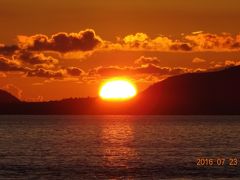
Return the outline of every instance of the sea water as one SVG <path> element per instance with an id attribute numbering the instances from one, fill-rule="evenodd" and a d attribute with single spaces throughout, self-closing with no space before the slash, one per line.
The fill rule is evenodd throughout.
<path id="1" fill-rule="evenodd" d="M 116 179 L 232 179 L 240 179 L 240 116 L 122 116 L 117 116 L 0 116 L 0 179 Z"/>

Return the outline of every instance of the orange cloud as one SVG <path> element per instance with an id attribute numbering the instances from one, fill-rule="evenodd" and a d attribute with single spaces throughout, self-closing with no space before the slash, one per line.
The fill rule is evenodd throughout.
<path id="1" fill-rule="evenodd" d="M 234 36 L 228 33 L 215 34 L 211 33 L 205 33 L 201 31 L 195 32 L 177 39 L 176 37 L 175 39 L 162 35 L 160 35 L 152 38 L 146 34 L 141 32 L 134 34 L 129 34 L 122 38 L 118 38 L 116 42 L 106 41 L 96 35 L 95 31 L 91 29 L 87 29 L 78 33 L 70 33 L 62 32 L 54 34 L 50 37 L 42 34 L 38 34 L 31 36 L 18 36 L 18 44 L 9 46 L 1 44 L 0 47 L 0 54 L 5 56 L 9 56 L 20 51 L 38 51 L 43 54 L 46 51 L 53 51 L 58 53 L 62 53 L 66 58 L 71 57 L 77 58 L 81 57 L 90 56 L 93 52 L 97 50 L 102 51 L 120 50 L 127 51 L 148 51 L 171 52 L 195 52 L 216 51 L 220 52 L 231 51 L 240 51 L 240 34 Z"/>
<path id="2" fill-rule="evenodd" d="M 130 35 L 128 35 L 123 38 L 118 38 L 118 43 L 107 46 L 116 49 L 123 50 L 156 51 L 167 51 L 174 52 L 178 51 L 183 52 L 210 51 L 240 51 L 240 35 L 234 36 L 230 34 L 226 33 L 216 34 L 206 33 L 200 32 L 194 32 L 189 35 L 187 35 L 180 39 L 172 39 L 168 37 L 164 36 L 158 36 L 154 38 L 150 38 L 147 34 L 142 33 L 138 33 Z"/>
<path id="3" fill-rule="evenodd" d="M 224 63 L 225 66 L 239 66 L 240 65 L 240 61 L 234 61 L 226 60 Z"/>
<path id="4" fill-rule="evenodd" d="M 152 39 L 147 34 L 141 33 L 137 33 L 134 35 L 128 35 L 123 38 L 124 39 L 118 38 L 118 45 L 114 44 L 111 47 L 120 49 L 125 50 L 132 50 L 151 51 L 190 51 L 192 50 L 192 46 L 191 44 L 187 42 L 183 42 L 179 40 L 175 40 L 168 38 L 170 37 L 162 36 L 158 36 Z"/>
<path id="5" fill-rule="evenodd" d="M 226 60 L 224 61 L 220 61 L 222 62 L 211 61 L 210 64 L 211 66 L 206 70 L 211 71 L 222 70 L 226 68 L 228 68 L 236 66 L 240 66 L 240 61 L 238 60 Z"/>
<path id="6" fill-rule="evenodd" d="M 195 58 L 191 61 L 194 63 L 202 63 L 206 62 L 206 60 L 201 58 L 195 57 L 197 58 Z"/>
<path id="7" fill-rule="evenodd" d="M 234 36 L 228 33 L 215 34 L 209 33 L 205 33 L 201 31 L 190 34 L 177 39 L 175 39 L 162 35 L 157 36 L 152 38 L 144 33 L 129 34 L 122 38 L 118 38 L 116 42 L 106 41 L 96 35 L 94 30 L 90 29 L 87 29 L 78 33 L 70 33 L 62 32 L 55 34 L 50 37 L 42 34 L 38 34 L 31 36 L 18 36 L 18 44 L 9 46 L 1 44 L 0 47 L 0 54 L 6 56 L 10 56 L 14 54 L 17 54 L 22 51 L 38 51 L 39 53 L 43 53 L 47 51 L 53 51 L 57 53 L 62 53 L 64 58 L 83 58 L 92 55 L 93 52 L 98 51 L 109 51 L 113 50 L 126 51 L 144 51 L 173 52 L 196 52 L 215 51 L 219 52 L 232 51 L 240 51 L 240 34 Z M 31 59 L 25 58 L 29 60 Z"/>
<path id="8" fill-rule="evenodd" d="M 19 71 L 24 73 L 29 77 L 39 77 L 46 78 L 61 79 L 73 77 L 77 78 L 81 76 L 87 76 L 85 72 L 79 67 L 66 66 L 67 62 L 60 63 L 59 60 L 47 55 L 46 51 L 53 51 L 58 54 L 61 53 L 59 57 L 64 58 L 77 55 L 73 53 L 81 53 L 90 56 L 94 52 L 98 50 L 103 51 L 119 50 L 120 51 L 138 51 L 181 52 L 197 52 L 214 51 L 218 52 L 231 51 L 240 51 L 240 34 L 235 36 L 226 33 L 218 34 L 204 33 L 200 31 L 184 36 L 179 39 L 175 39 L 161 35 L 152 38 L 144 33 L 131 34 L 122 38 L 118 38 L 117 42 L 105 41 L 95 34 L 94 30 L 88 29 L 77 33 L 68 33 L 64 32 L 55 34 L 50 37 L 39 34 L 32 36 L 18 36 L 18 44 L 9 46 L 5 45 L 0 45 L 0 71 Z M 142 56 L 135 61 L 133 66 L 120 67 L 118 66 L 102 66 L 91 69 L 87 72 L 90 80 L 92 76 L 136 76 L 140 75 L 147 76 L 167 76 L 191 72 L 195 72 L 196 70 L 180 67 L 164 67 L 160 66 L 160 60 L 156 57 L 148 57 Z M 238 62 L 232 61 L 226 61 L 225 63 L 215 64 L 216 67 L 223 67 L 227 66 L 238 65 Z M 192 60 L 193 63 L 202 63 L 206 60 L 197 57 Z"/>
<path id="9" fill-rule="evenodd" d="M 199 33 L 197 34 L 187 35 L 185 38 L 192 44 L 194 45 L 194 50 L 197 51 L 231 51 L 240 50 L 240 42 L 239 35 L 238 35 L 235 37 L 230 34 L 226 33 L 219 34 L 203 33 Z"/>

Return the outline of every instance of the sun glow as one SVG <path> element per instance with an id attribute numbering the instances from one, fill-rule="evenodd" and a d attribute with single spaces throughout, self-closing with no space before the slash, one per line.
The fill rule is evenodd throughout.
<path id="1" fill-rule="evenodd" d="M 106 82 L 100 89 L 99 95 L 102 99 L 109 100 L 124 100 L 129 99 L 135 96 L 137 92 L 136 88 L 130 81 L 123 79 L 114 79 Z"/>

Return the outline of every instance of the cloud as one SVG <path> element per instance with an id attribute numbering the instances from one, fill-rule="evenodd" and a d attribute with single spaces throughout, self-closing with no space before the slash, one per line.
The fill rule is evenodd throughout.
<path id="1" fill-rule="evenodd" d="M 170 50 L 177 51 L 192 51 L 193 48 L 191 44 L 189 43 L 177 42 L 179 43 L 175 43 L 170 46 Z"/>
<path id="2" fill-rule="evenodd" d="M 210 64 L 211 65 L 207 70 L 207 71 L 211 71 L 222 70 L 226 68 L 237 66 L 240 66 L 240 61 L 238 60 L 226 60 L 224 61 L 217 62 L 215 61 L 211 61 Z"/>
<path id="3" fill-rule="evenodd" d="M 96 35 L 93 29 L 88 29 L 87 30 L 81 31 L 78 33 L 67 33 L 63 32 L 52 35 L 50 38 L 48 36 L 40 34 L 28 37 L 29 36 L 18 36 L 19 46 L 23 49 L 34 51 L 54 51 L 62 53 L 65 53 L 75 51 L 89 51 L 93 50 L 99 46 L 102 42 L 101 38 Z"/>
<path id="4" fill-rule="evenodd" d="M 236 37 L 236 40 L 232 46 L 233 49 L 240 49 L 240 35 L 239 33 Z"/>
<path id="5" fill-rule="evenodd" d="M 191 51 L 192 49 L 192 45 L 187 42 L 182 42 L 178 40 L 173 40 L 168 37 L 164 36 L 158 36 L 152 39 L 146 34 L 142 33 L 137 33 L 134 35 L 128 35 L 123 38 L 123 40 L 119 39 L 120 42 L 123 47 L 133 49 L 146 50 L 165 51 Z"/>
<path id="6" fill-rule="evenodd" d="M 40 64 L 44 64 L 53 65 L 58 64 L 59 61 L 56 59 L 50 56 L 46 56 L 42 53 L 35 53 L 28 51 L 22 51 L 13 56 L 14 59 L 17 59 L 29 64 L 33 65 Z"/>
<path id="7" fill-rule="evenodd" d="M 22 72 L 26 74 L 28 75 L 26 76 L 31 76 L 48 77 L 54 77 L 59 78 L 61 77 L 60 73 L 61 69 L 59 72 L 57 69 L 55 73 L 55 71 L 51 71 L 46 69 L 45 64 L 41 64 L 41 65 L 38 64 L 32 68 L 30 68 L 26 66 L 18 60 L 14 59 L 9 59 L 5 57 L 0 57 L 0 71 L 4 71 L 15 72 L 15 71 Z"/>
<path id="8" fill-rule="evenodd" d="M 151 82 L 151 83 L 159 81 L 171 76 L 176 75 L 185 74 L 183 73 L 201 72 L 206 70 L 198 69 L 192 69 L 181 67 L 163 67 L 151 64 L 146 64 L 148 65 L 143 65 L 139 67 L 129 66 L 122 67 L 116 66 L 105 66 L 107 67 L 100 66 L 89 70 L 86 76 L 83 77 L 82 80 L 87 83 L 92 82 L 96 83 L 97 82 L 107 78 L 118 77 L 126 77 L 131 79 L 137 82 L 147 83 Z"/>
<path id="9" fill-rule="evenodd" d="M 19 49 L 17 45 L 13 45 L 9 46 L 2 44 L 0 44 L 0 55 L 9 56 L 13 55 L 15 51 L 17 51 Z"/>
<path id="10" fill-rule="evenodd" d="M 224 63 L 224 65 L 228 67 L 229 66 L 239 66 L 240 65 L 240 61 L 236 61 L 226 60 Z"/>
<path id="11" fill-rule="evenodd" d="M 140 67 L 135 68 L 136 73 L 143 74 L 154 74 L 159 76 L 166 75 L 175 75 L 179 74 L 186 73 L 189 71 L 187 68 L 177 67 L 172 68 L 170 67 L 165 67 L 157 66 L 152 64 L 148 64 Z"/>
<path id="12" fill-rule="evenodd" d="M 141 33 L 137 33 L 134 35 L 135 34 L 125 36 L 123 39 L 119 38 L 118 39 L 118 45 L 113 45 L 112 47 L 120 48 L 123 50 L 132 50 L 151 51 L 161 51 L 180 50 L 186 50 L 183 48 L 181 48 L 181 42 L 178 42 L 171 39 L 165 36 L 158 36 L 152 39 L 147 34 Z"/>
<path id="13" fill-rule="evenodd" d="M 102 67 L 104 66 L 100 66 L 89 70 L 88 74 L 91 76 L 99 75 L 102 76 L 124 76 L 131 75 L 131 69 L 128 67 L 122 67 L 114 66 L 110 66 Z"/>
<path id="14" fill-rule="evenodd" d="M 185 39 L 189 41 L 190 43 L 194 45 L 194 50 L 197 51 L 229 51 L 240 50 L 239 48 L 240 48 L 239 44 L 240 42 L 239 35 L 238 35 L 235 37 L 228 33 L 217 34 L 205 33 L 197 33 L 199 34 L 194 34 L 185 36 Z"/>
<path id="15" fill-rule="evenodd" d="M 114 50 L 125 51 L 142 51 L 147 52 L 151 51 L 158 52 L 194 52 L 217 51 L 217 52 L 236 51 L 240 51 L 240 33 L 235 36 L 228 33 L 222 33 L 218 34 L 210 33 L 205 33 L 202 31 L 198 31 L 187 35 L 183 35 L 179 38 L 174 38 L 162 35 L 151 37 L 148 34 L 140 32 L 133 34 L 129 34 L 124 37 L 118 37 L 116 42 L 107 41 L 98 36 L 93 29 L 88 29 L 75 33 L 70 33 L 62 32 L 54 34 L 51 36 L 47 36 L 43 34 L 38 34 L 31 36 L 26 36 L 18 35 L 18 43 L 10 46 L 1 44 L 0 47 L 0 55 L 9 56 L 22 52 L 27 52 L 38 51 L 39 54 L 51 51 L 57 53 L 61 53 L 62 57 L 66 59 L 71 58 L 85 58 L 92 55 L 96 51 L 110 51 Z M 30 57 L 29 61 L 32 61 Z"/>
<path id="16" fill-rule="evenodd" d="M 196 59 L 195 57 L 192 61 L 192 63 L 202 63 L 206 62 L 206 60 L 201 58 L 196 57 Z"/>
<path id="17" fill-rule="evenodd" d="M 23 91 L 19 88 L 16 86 L 12 84 L 7 84 L 4 86 L 0 88 L 8 92 L 9 92 L 15 96 L 20 99 L 22 99 L 22 97 Z"/>
<path id="18" fill-rule="evenodd" d="M 0 73 L 0 78 L 4 78 L 8 76 L 4 73 L 2 72 L 1 72 Z"/>
<path id="19" fill-rule="evenodd" d="M 69 67 L 67 68 L 66 69 L 68 74 L 72 76 L 79 76 L 83 74 L 85 72 L 81 69 L 76 67 Z"/>
<path id="20" fill-rule="evenodd" d="M 112 49 L 126 50 L 143 51 L 159 51 L 166 52 L 164 51 L 171 52 L 188 52 L 211 51 L 240 51 L 240 34 L 234 36 L 228 33 L 215 34 L 209 33 L 205 33 L 201 31 L 197 31 L 199 32 L 194 32 L 188 35 L 183 36 L 182 38 L 174 39 L 162 35 L 151 38 L 145 33 L 141 33 L 131 34 L 126 36 L 122 38 L 118 38 L 118 42 L 114 44 L 110 45 L 108 44 L 107 48 L 112 47 Z"/>
<path id="21" fill-rule="evenodd" d="M 81 69 L 77 67 L 69 67 L 63 68 L 51 69 L 47 69 L 40 67 L 39 68 L 33 69 L 30 70 L 26 73 L 27 77 L 37 77 L 51 79 L 65 80 L 70 78 L 71 79 L 70 77 L 79 76 L 83 75 L 84 73 L 85 72 Z"/>
<path id="22" fill-rule="evenodd" d="M 8 92 L 9 92 L 13 95 L 19 99 L 24 100 L 22 101 L 35 102 L 42 102 L 44 100 L 43 96 L 32 97 L 31 98 L 29 97 L 25 97 L 22 89 L 21 89 L 15 85 L 13 84 L 7 84 L 3 86 L 0 88 Z"/>
<path id="23" fill-rule="evenodd" d="M 191 33 L 194 35 L 199 34 L 201 34 L 203 33 L 203 31 L 196 31 Z"/>
<path id="24" fill-rule="evenodd" d="M 30 71 L 27 72 L 27 77 L 39 77 L 43 78 L 56 79 L 62 79 L 64 78 L 66 73 L 65 72 L 65 71 L 61 69 L 59 70 L 49 70 L 42 68 L 38 68 L 40 69 L 34 69 Z"/>
<path id="25" fill-rule="evenodd" d="M 134 63 L 137 65 L 141 65 L 139 66 L 149 64 L 159 65 L 160 64 L 160 60 L 156 57 L 148 57 L 142 56 L 136 60 L 135 61 Z"/>
<path id="26" fill-rule="evenodd" d="M 145 46 L 143 45 L 147 43 L 149 38 L 146 34 L 142 33 L 137 33 L 134 35 L 128 35 L 123 38 L 123 42 L 131 47 L 135 47 L 137 48 L 141 46 Z"/>
<path id="27" fill-rule="evenodd" d="M 64 79 L 73 77 L 78 80 L 78 76 L 89 76 L 89 80 L 93 76 L 107 77 L 110 76 L 145 76 L 151 78 L 157 76 L 168 76 L 197 71 L 192 69 L 180 67 L 162 67 L 160 61 L 157 57 L 148 57 L 142 56 L 136 60 L 132 66 L 118 67 L 120 66 L 102 66 L 91 69 L 88 71 L 88 75 L 79 67 L 67 66 L 68 62 L 59 62 L 59 60 L 49 55 L 49 52 L 60 55 L 59 58 L 66 59 L 90 57 L 94 51 L 110 51 L 114 50 L 123 51 L 132 51 L 147 52 L 151 51 L 166 52 L 204 52 L 208 51 L 225 52 L 234 52 L 240 50 L 240 34 L 235 36 L 227 33 L 216 34 L 210 33 L 205 33 L 201 31 L 195 32 L 188 35 L 183 35 L 179 38 L 173 38 L 162 35 L 158 35 L 155 37 L 151 37 L 147 34 L 143 33 L 129 34 L 122 38 L 118 38 L 116 42 L 105 41 L 95 34 L 94 30 L 88 29 L 77 33 L 69 33 L 63 32 L 48 36 L 42 34 L 38 34 L 31 36 L 18 36 L 18 44 L 9 46 L 1 44 L 0 47 L 0 70 L 4 77 L 4 71 L 19 71 L 24 73 L 29 77 L 38 77 L 54 79 Z M 235 61 L 224 61 L 226 62 L 210 64 L 209 66 L 224 67 L 239 65 L 239 62 Z M 207 60 L 196 57 L 191 61 L 194 63 L 203 63 Z"/>
<path id="28" fill-rule="evenodd" d="M 89 73 L 90 77 L 91 75 L 110 76 L 127 76 L 144 75 L 142 74 L 148 75 L 150 75 L 148 74 L 160 76 L 167 75 L 175 75 L 185 73 L 191 71 L 186 68 L 178 67 L 173 68 L 167 67 L 162 67 L 151 64 L 147 64 L 140 67 L 127 66 L 127 67 L 110 66 L 104 67 L 101 66 L 90 70 Z"/>
<path id="29" fill-rule="evenodd" d="M 27 68 L 23 67 L 22 66 L 20 62 L 15 60 L 9 59 L 5 57 L 0 56 L 0 71 L 23 71 L 23 72 L 27 71 Z"/>
<path id="30" fill-rule="evenodd" d="M 38 96 L 36 97 L 24 98 L 25 101 L 30 102 L 43 102 L 44 101 L 44 97 L 42 96 Z"/>
<path id="31" fill-rule="evenodd" d="M 179 40 L 175 40 L 168 38 L 170 37 L 162 36 L 158 36 L 154 38 L 150 38 L 147 34 L 141 33 L 135 33 L 137 34 L 128 35 L 121 39 L 122 38 L 118 38 L 118 45 L 115 44 L 110 47 L 121 49 L 124 50 L 129 50 L 152 51 L 190 51 L 192 50 L 192 46 L 191 44 L 187 42 L 183 42 Z"/>
<path id="32" fill-rule="evenodd" d="M 52 57 L 47 57 L 40 55 L 35 56 L 34 54 L 24 54 L 24 56 L 28 57 L 23 60 L 35 65 L 31 67 L 32 68 L 25 66 L 25 64 L 15 59 L 9 59 L 5 57 L 0 56 L 0 77 L 5 77 L 6 75 L 2 72 L 1 71 L 10 71 L 8 72 L 16 71 L 23 72 L 28 77 L 37 77 L 53 79 L 61 79 L 68 78 L 72 76 L 80 76 L 85 73 L 84 72 L 83 70 L 77 67 L 68 67 L 64 68 L 58 67 L 52 67 L 51 64 L 49 65 L 45 63 L 41 64 L 37 64 L 41 62 L 40 61 L 39 57 L 43 58 L 40 60 L 44 62 L 48 61 L 54 64 L 55 62 L 56 64 L 55 59 L 52 59 Z M 35 61 L 39 61 L 39 62 L 37 62 Z"/>

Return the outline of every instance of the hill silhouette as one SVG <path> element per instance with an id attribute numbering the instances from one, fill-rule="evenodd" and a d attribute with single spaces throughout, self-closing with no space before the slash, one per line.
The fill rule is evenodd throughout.
<path id="1" fill-rule="evenodd" d="M 20 100 L 9 93 L 3 90 L 0 90 L 0 103 L 19 103 L 20 101 Z"/>
<path id="2" fill-rule="evenodd" d="M 227 114 L 235 115 L 240 114 L 240 65 L 226 69 L 212 72 L 196 73 L 192 73 L 175 76 L 166 79 L 151 86 L 134 98 L 130 100 L 121 102 L 113 102 L 103 101 L 98 98 L 83 98 L 67 99 L 59 101 L 39 102 L 20 102 L 14 97 L 4 91 L 0 91 L 0 114 L 158 114 L 181 115 L 189 114 L 196 115 L 210 115 Z"/>
<path id="3" fill-rule="evenodd" d="M 212 72 L 197 73 L 185 74 L 171 77 L 163 81 L 157 83 L 151 86 L 146 90 L 140 94 L 139 103 L 145 103 L 150 106 L 148 109 L 148 113 L 159 114 L 240 114 L 240 66 L 235 66 L 223 70 Z"/>

